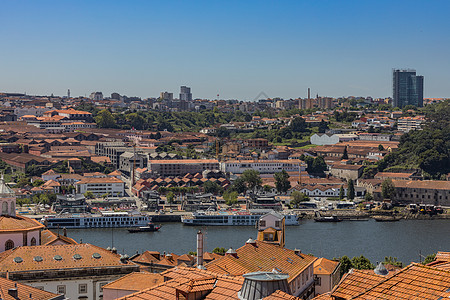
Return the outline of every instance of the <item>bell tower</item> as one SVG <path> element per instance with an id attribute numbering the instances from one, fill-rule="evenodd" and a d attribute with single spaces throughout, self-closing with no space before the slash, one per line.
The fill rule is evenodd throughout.
<path id="1" fill-rule="evenodd" d="M 13 216 L 14 218 L 16 215 L 16 197 L 14 192 L 11 188 L 6 185 L 4 179 L 4 175 L 2 174 L 0 178 L 0 205 L 1 215 Z"/>

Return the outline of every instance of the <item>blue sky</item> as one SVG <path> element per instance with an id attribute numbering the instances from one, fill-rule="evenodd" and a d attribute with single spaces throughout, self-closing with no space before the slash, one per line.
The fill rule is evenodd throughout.
<path id="1" fill-rule="evenodd" d="M 314 95 L 338 97 L 351 95 L 381 97 L 391 96 L 391 68 L 414 68 L 425 77 L 425 97 L 450 97 L 450 1 L 320 1 L 213 1 L 99 1 L 34 1 L 20 1 L 2 0 L 0 4 L 0 91 L 64 95 L 70 87 L 72 96 L 88 95 L 93 91 L 101 91 L 106 95 L 116 92 L 130 96 L 153 97 L 166 90 L 178 95 L 181 84 L 191 86 L 194 97 L 215 99 L 217 94 L 224 99 L 253 100 L 262 90 L 270 97 L 294 98 L 305 97 L 308 86 Z"/>

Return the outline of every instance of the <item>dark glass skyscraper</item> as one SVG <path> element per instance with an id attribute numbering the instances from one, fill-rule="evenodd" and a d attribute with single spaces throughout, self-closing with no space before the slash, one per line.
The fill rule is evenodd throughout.
<path id="1" fill-rule="evenodd" d="M 393 69 L 393 107 L 403 107 L 407 105 L 423 106 L 423 76 L 417 76 L 415 70 L 405 70 Z"/>

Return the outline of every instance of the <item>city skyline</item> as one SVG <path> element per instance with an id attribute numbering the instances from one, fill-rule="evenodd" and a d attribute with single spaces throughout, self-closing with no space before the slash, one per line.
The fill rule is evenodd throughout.
<path id="1" fill-rule="evenodd" d="M 129 96 L 156 97 L 164 90 L 177 94 L 180 86 L 192 87 L 193 98 L 215 99 L 218 93 L 222 99 L 253 100 L 262 91 L 270 97 L 293 98 L 306 97 L 307 88 L 311 87 L 311 95 L 335 97 L 352 96 L 392 97 L 392 68 L 415 68 L 425 77 L 424 98 L 447 97 L 450 93 L 449 81 L 450 75 L 445 68 L 450 62 L 445 50 L 450 43 L 446 33 L 450 24 L 444 13 L 450 8 L 449 2 L 435 1 L 423 3 L 406 1 L 367 3 L 347 1 L 336 3 L 320 1 L 300 3 L 289 1 L 281 5 L 264 1 L 215 3 L 205 2 L 146 2 L 122 3 L 114 1 L 84 2 L 63 2 L 49 1 L 42 3 L 27 2 L 2 2 L 0 12 L 3 22 L 0 31 L 5 47 L 0 48 L 0 91 L 25 93 L 33 95 L 66 95 L 69 88 L 72 96 L 86 96 L 95 91 L 102 91 L 105 96 L 115 92 Z"/>

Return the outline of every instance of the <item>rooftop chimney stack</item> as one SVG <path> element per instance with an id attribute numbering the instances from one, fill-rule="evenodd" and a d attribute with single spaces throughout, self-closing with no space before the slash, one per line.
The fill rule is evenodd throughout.
<path id="1" fill-rule="evenodd" d="M 203 238 L 203 233 L 200 231 L 198 231 L 197 236 L 197 267 L 201 269 L 203 268 L 203 253 L 204 249 Z"/>

